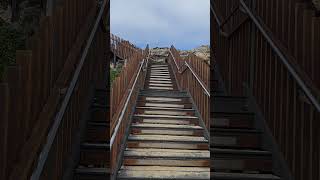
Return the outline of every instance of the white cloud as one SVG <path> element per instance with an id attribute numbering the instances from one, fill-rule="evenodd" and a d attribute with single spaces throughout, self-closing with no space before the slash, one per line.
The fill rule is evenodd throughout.
<path id="1" fill-rule="evenodd" d="M 209 0 L 111 0 L 111 32 L 140 46 L 143 46 L 148 43 L 153 47 L 158 46 L 169 46 L 173 44 L 178 48 L 186 49 L 198 46 L 202 44 L 209 44 L 210 34 L 210 21 Z"/>

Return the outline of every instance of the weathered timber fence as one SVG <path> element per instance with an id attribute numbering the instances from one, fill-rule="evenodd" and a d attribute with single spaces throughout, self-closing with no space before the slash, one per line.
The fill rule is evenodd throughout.
<path id="1" fill-rule="evenodd" d="M 180 90 L 187 90 L 192 97 L 194 102 L 198 109 L 205 126 L 209 129 L 210 123 L 210 67 L 208 63 L 201 58 L 197 57 L 193 54 L 190 54 L 184 59 L 181 58 L 178 51 L 172 46 L 171 46 L 169 55 L 168 60 L 171 66 L 179 86 Z"/>
<path id="2" fill-rule="evenodd" d="M 138 48 L 132 44 L 128 41 L 124 40 L 117 36 L 113 34 L 110 35 L 111 50 L 115 55 L 123 59 L 127 59 L 139 51 L 141 51 L 142 50 Z"/>
<path id="3" fill-rule="evenodd" d="M 112 82 L 110 97 L 111 95 L 110 120 L 111 118 L 110 128 L 111 136 L 110 140 L 111 160 L 111 176 L 115 176 L 119 167 L 122 154 L 124 148 L 124 144 L 131 118 L 138 95 L 140 89 L 143 88 L 146 74 L 146 68 L 148 64 L 149 49 L 147 45 L 147 48 L 143 51 L 139 50 L 132 54 L 132 56 L 128 58 L 128 63 L 122 69 L 119 76 Z"/>
<path id="4" fill-rule="evenodd" d="M 280 1 L 270 0 L 254 1 L 234 0 L 230 1 L 220 0 L 211 1 L 212 31 L 215 61 L 218 65 L 229 94 L 234 95 L 247 95 L 243 87 L 248 87 L 249 93 L 253 95 L 263 114 L 270 130 L 278 145 L 295 179 L 320 179 L 319 169 L 320 165 L 320 134 L 319 130 L 320 126 L 319 86 L 320 50 L 319 41 L 320 29 L 320 19 L 315 15 L 315 11 L 310 5 L 310 1 L 302 1 L 288 0 Z"/>
<path id="5" fill-rule="evenodd" d="M 64 1 L 54 9 L 52 16 L 42 17 L 39 29 L 27 42 L 27 50 L 17 51 L 16 65 L 8 67 L 4 78 L 0 84 L 1 114 L 0 127 L 1 131 L 0 142 L 0 163 L 1 167 L 0 174 L 0 179 L 20 180 L 29 179 L 61 179 L 65 166 L 65 159 L 70 157 L 73 134 L 78 130 L 79 116 L 88 100 L 88 93 L 91 86 L 107 83 L 107 54 L 109 50 L 109 34 L 102 25 L 107 18 L 109 0 L 105 0 L 102 7 L 99 11 L 99 5 L 94 1 L 87 0 L 83 1 L 70 0 Z"/>

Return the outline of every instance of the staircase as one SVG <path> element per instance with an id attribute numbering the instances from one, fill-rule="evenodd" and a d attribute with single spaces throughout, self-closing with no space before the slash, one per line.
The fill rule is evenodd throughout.
<path id="1" fill-rule="evenodd" d="M 110 173 L 109 164 L 110 160 L 109 133 L 109 123 L 106 119 L 106 112 L 107 108 L 106 103 L 106 91 L 97 89 L 95 92 L 95 97 L 90 109 L 91 110 L 90 117 L 87 123 L 85 137 L 82 141 L 80 148 L 80 157 L 78 166 L 75 170 L 74 175 L 74 180 L 104 180 L 109 179 Z"/>
<path id="2" fill-rule="evenodd" d="M 211 137 L 210 152 L 212 161 L 211 166 L 212 170 L 211 178 L 218 180 L 277 180 L 281 179 L 273 174 L 273 168 L 272 153 L 262 147 L 262 143 L 261 132 L 255 128 L 255 113 L 248 110 L 246 97 L 226 96 L 218 80 L 213 80 L 213 108 L 210 131 Z"/>
<path id="3" fill-rule="evenodd" d="M 200 125 L 199 121 L 189 97 L 187 93 L 179 91 L 173 75 L 169 66 L 164 62 L 160 63 L 152 62 L 148 69 L 144 90 L 140 92 L 133 117 L 129 135 L 126 144 L 126 148 L 124 151 L 122 165 L 118 172 L 117 179 L 186 179 L 193 180 L 210 178 L 210 164 L 209 141 L 204 135 L 204 129 Z"/>

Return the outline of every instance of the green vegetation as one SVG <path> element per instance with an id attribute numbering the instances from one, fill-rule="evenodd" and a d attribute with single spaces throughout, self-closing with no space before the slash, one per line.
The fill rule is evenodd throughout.
<path id="1" fill-rule="evenodd" d="M 25 41 L 24 35 L 23 33 L 12 26 L 8 24 L 7 24 L 1 20 L 0 25 L 0 75 L 0 80 L 2 79 L 4 71 L 7 66 L 15 63 L 15 60 L 16 50 L 25 48 L 24 47 Z"/>
<path id="2" fill-rule="evenodd" d="M 122 67 L 123 66 L 118 66 L 115 68 L 110 67 L 110 84 L 112 84 L 116 77 L 120 74 Z"/>

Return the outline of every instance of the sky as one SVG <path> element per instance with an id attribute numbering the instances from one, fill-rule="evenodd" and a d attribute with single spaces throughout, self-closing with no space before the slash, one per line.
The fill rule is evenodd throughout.
<path id="1" fill-rule="evenodd" d="M 112 33 L 126 40 L 128 40 L 139 47 L 144 48 L 148 43 L 150 47 L 169 47 L 172 45 L 179 49 L 186 50 L 194 48 L 203 45 L 209 45 L 210 41 L 210 0 L 111 0 L 110 24 Z"/>

